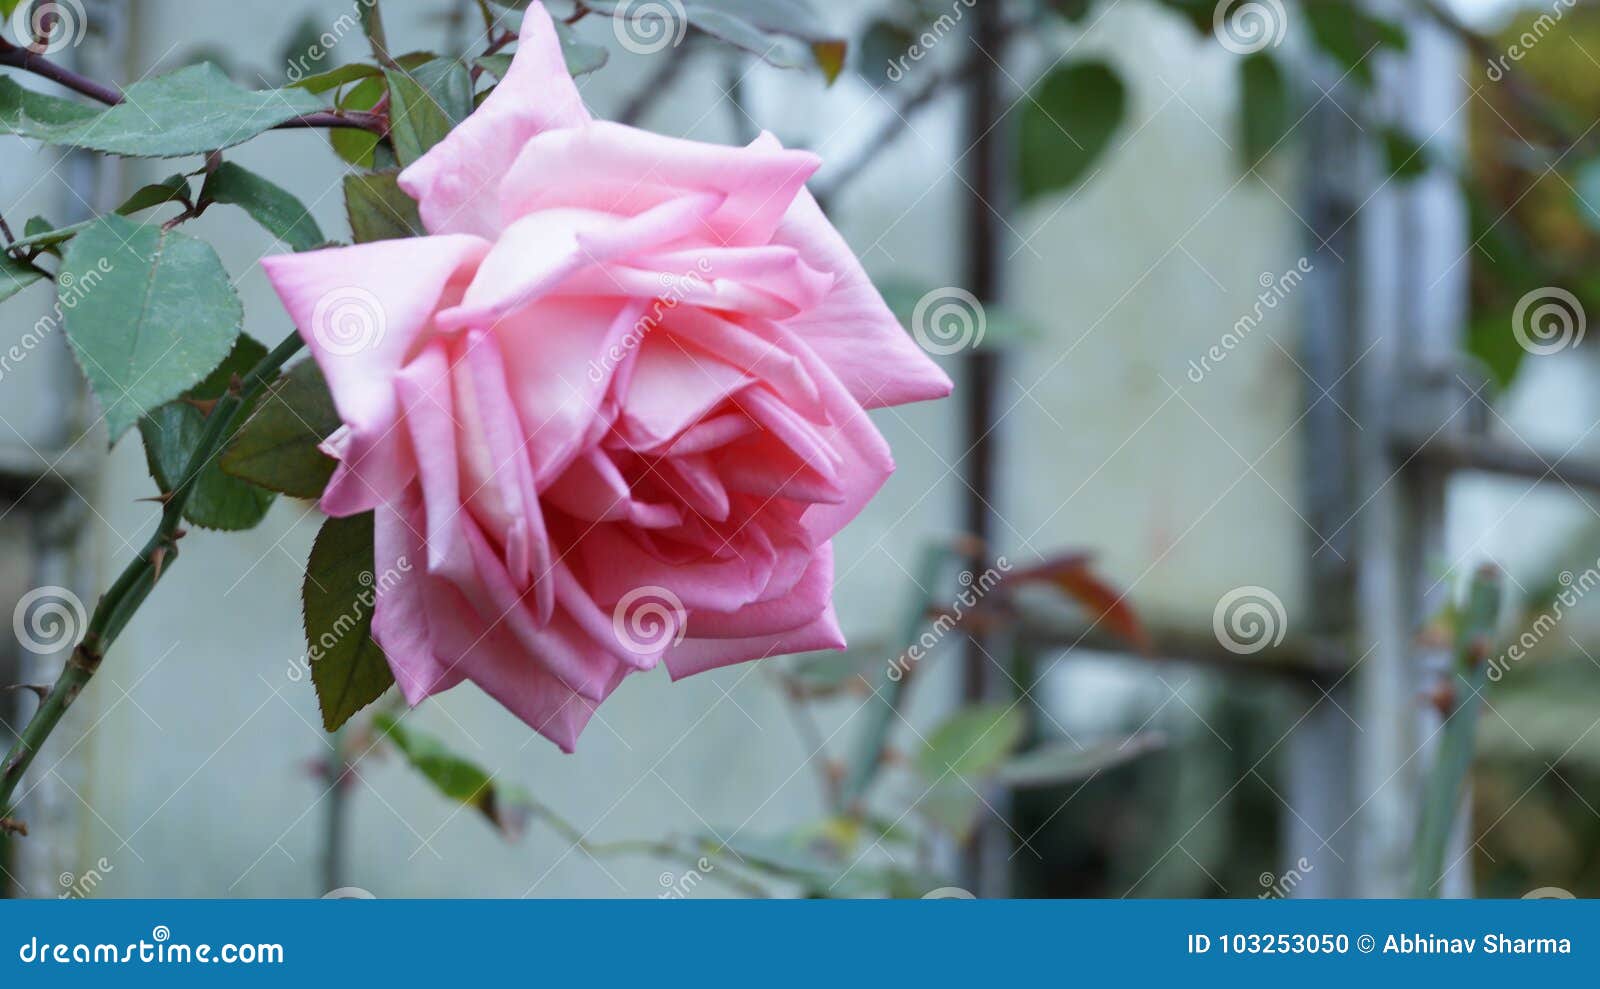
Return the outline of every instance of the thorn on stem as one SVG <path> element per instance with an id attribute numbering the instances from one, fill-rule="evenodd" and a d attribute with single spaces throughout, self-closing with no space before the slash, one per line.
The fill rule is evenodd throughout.
<path id="1" fill-rule="evenodd" d="M 5 686 L 3 689 L 8 691 L 27 690 L 35 693 L 41 703 L 45 700 L 48 695 L 50 689 L 48 685 L 40 684 L 17 683 Z"/>

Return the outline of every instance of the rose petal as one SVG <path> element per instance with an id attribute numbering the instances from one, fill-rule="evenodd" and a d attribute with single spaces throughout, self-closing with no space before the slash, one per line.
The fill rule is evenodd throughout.
<path id="1" fill-rule="evenodd" d="M 494 190 L 529 138 L 553 129 L 578 127 L 590 120 L 567 68 L 551 19 L 540 3 L 532 3 L 524 13 L 511 68 L 483 104 L 399 176 L 400 187 L 418 202 L 422 220 L 431 234 L 469 233 L 492 238 L 504 225 Z"/>

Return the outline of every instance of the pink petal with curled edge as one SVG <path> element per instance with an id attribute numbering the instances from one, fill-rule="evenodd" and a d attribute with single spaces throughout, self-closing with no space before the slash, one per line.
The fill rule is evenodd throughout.
<path id="1" fill-rule="evenodd" d="M 800 628 L 774 635 L 737 639 L 686 639 L 669 652 L 664 662 L 673 680 L 734 664 L 795 653 L 822 650 L 841 650 L 846 648 L 846 641 L 839 627 L 834 608 L 830 602 L 817 619 Z"/>
<path id="2" fill-rule="evenodd" d="M 385 499 L 397 497 L 415 471 L 398 426 L 399 404 L 394 388 L 395 375 L 430 328 L 435 310 L 463 290 L 465 281 L 489 249 L 489 243 L 476 237 L 452 236 L 396 240 L 263 258 L 262 266 L 323 373 L 338 412 L 350 432 L 341 442 L 342 475 L 324 493 L 322 507 L 330 515 L 343 516 L 369 510 Z"/>
<path id="3" fill-rule="evenodd" d="M 599 120 L 581 128 L 549 131 L 529 140 L 499 185 L 500 214 L 511 219 L 549 208 L 572 207 L 626 215 L 635 215 L 686 193 L 713 192 L 725 197 L 702 233 L 717 244 L 756 245 L 768 243 L 786 211 L 821 161 L 811 152 L 783 149 L 775 139 L 747 147 L 730 147 L 665 136 Z"/>
<path id="4" fill-rule="evenodd" d="M 454 404 L 451 387 L 451 371 L 444 341 L 433 341 L 397 376 L 396 385 L 418 466 L 426 539 L 427 571 L 459 582 L 468 579 L 472 561 L 460 531 L 462 508 Z"/>
<path id="5" fill-rule="evenodd" d="M 510 70 L 485 101 L 456 128 L 399 176 L 400 187 L 419 203 L 419 213 L 430 234 L 469 233 L 492 238 L 505 225 L 494 192 L 528 139 L 554 129 L 578 127 L 591 121 L 567 69 L 551 19 L 540 3 L 534 2 L 525 12 Z"/>
<path id="6" fill-rule="evenodd" d="M 416 525 L 420 523 L 421 505 L 413 505 L 408 512 L 382 504 L 374 514 L 374 564 L 377 574 L 400 573 L 402 578 L 383 587 L 375 601 L 371 634 L 382 649 L 407 703 L 414 706 L 427 697 L 457 685 L 466 674 L 458 668 L 454 668 L 436 654 L 430 620 L 433 603 L 430 580 L 421 562 L 426 551 Z"/>
<path id="7" fill-rule="evenodd" d="M 690 613 L 687 636 L 692 639 L 750 639 L 781 634 L 810 625 L 823 615 L 831 601 L 834 576 L 832 547 L 824 543 L 815 552 L 799 578 L 782 597 L 764 603 L 753 604 L 732 613 L 719 613 L 701 610 Z"/>
<path id="8" fill-rule="evenodd" d="M 633 251 L 643 251 L 684 236 L 698 228 L 720 200 L 713 194 L 678 196 L 640 215 L 624 219 L 591 210 L 553 209 L 525 216 L 507 227 L 483 261 L 460 305 L 439 314 L 438 323 L 442 328 L 489 327 L 560 285 L 564 294 L 577 294 L 569 288 L 575 274 Z M 652 281 L 644 291 L 630 293 L 652 298 L 662 290 L 659 282 Z M 603 272 L 597 273 L 602 284 L 610 285 Z"/>
<path id="9" fill-rule="evenodd" d="M 545 299 L 506 318 L 495 329 L 507 373 L 508 385 L 527 440 L 527 454 L 538 487 L 545 488 L 590 444 L 599 427 L 604 427 L 601 403 L 613 379 L 634 360 L 633 350 L 622 346 L 644 311 L 644 302 L 620 306 L 613 300 Z"/>
<path id="10" fill-rule="evenodd" d="M 785 321 L 784 325 L 802 339 L 832 368 L 858 403 L 869 410 L 947 396 L 954 387 L 948 377 L 915 342 L 891 311 L 840 234 L 827 219 L 809 192 L 802 191 L 775 234 L 775 242 L 794 247 L 811 267 L 833 273 L 837 279 L 826 299 L 819 305 Z"/>
<path id="11" fill-rule="evenodd" d="M 669 587 L 688 610 L 704 608 L 716 611 L 735 611 L 755 600 L 767 584 L 777 559 L 769 547 L 763 552 L 759 546 L 742 545 L 725 560 L 700 556 L 694 559 L 667 560 L 639 545 L 644 535 L 633 533 L 616 524 L 601 524 L 588 533 L 576 548 L 582 563 L 580 570 L 597 605 L 611 607 L 641 587 Z"/>

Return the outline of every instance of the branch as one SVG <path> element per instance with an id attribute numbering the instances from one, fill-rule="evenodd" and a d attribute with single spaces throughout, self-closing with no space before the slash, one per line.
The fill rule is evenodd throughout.
<path id="1" fill-rule="evenodd" d="M 182 514 L 201 473 L 221 451 L 240 412 L 276 376 L 282 365 L 304 345 L 298 333 L 289 335 L 218 402 L 205 422 L 204 431 L 184 470 L 182 480 L 166 498 L 160 524 L 143 549 L 99 600 L 84 636 L 67 661 L 59 677 L 20 734 L 0 768 L 0 816 L 9 815 L 14 791 L 42 746 L 99 667 L 107 650 L 176 559 Z"/>
<path id="2" fill-rule="evenodd" d="M 1446 850 L 1461 809 L 1463 792 L 1474 754 L 1476 729 L 1487 681 L 1488 653 L 1499 615 L 1501 600 L 1501 581 L 1499 571 L 1487 565 L 1474 575 L 1465 604 L 1456 617 L 1456 659 L 1447 681 L 1441 685 L 1437 701 L 1445 718 L 1431 776 L 1428 780 L 1414 853 L 1415 868 L 1412 895 L 1417 898 L 1433 898 L 1444 875 Z"/>
<path id="3" fill-rule="evenodd" d="M 8 66 L 40 76 L 107 105 L 116 105 L 123 102 L 123 95 L 115 89 L 85 77 L 28 49 L 22 48 L 0 39 L 0 66 Z M 277 125 L 274 129 L 334 128 L 352 128 L 366 130 L 381 135 L 387 133 L 387 123 L 382 116 L 369 112 L 328 110 L 301 115 Z"/>

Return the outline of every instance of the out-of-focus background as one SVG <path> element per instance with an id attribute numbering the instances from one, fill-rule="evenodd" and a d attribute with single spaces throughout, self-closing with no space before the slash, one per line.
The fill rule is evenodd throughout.
<path id="1" fill-rule="evenodd" d="M 614 842 L 711 841 L 766 862 L 771 893 L 815 892 L 818 847 L 848 846 L 840 873 L 906 866 L 991 894 L 1038 896 L 1392 895 L 1404 891 L 1420 783 L 1438 721 L 1422 698 L 1441 653 L 1427 631 L 1473 567 L 1492 561 L 1508 574 L 1507 636 L 1537 639 L 1487 694 L 1469 814 L 1448 863 L 1447 892 L 1516 897 L 1540 888 L 1600 893 L 1600 617 L 1586 601 L 1537 626 L 1561 591 L 1599 579 L 1600 521 L 1595 357 L 1580 322 L 1600 291 L 1584 264 L 1600 247 L 1600 177 L 1529 129 L 1530 109 L 1461 34 L 1407 0 L 1369 6 L 1407 31 L 1406 45 L 1360 45 L 1346 66 L 1309 37 L 1318 1 L 1263 3 L 1271 43 L 1244 53 L 1197 29 L 1213 5 L 1134 0 L 1069 2 L 990 59 L 971 35 L 989 2 L 817 2 L 829 28 L 858 42 L 834 84 L 691 36 L 665 55 L 626 51 L 604 15 L 579 21 L 575 36 L 609 50 L 608 64 L 577 81 L 593 112 L 699 140 L 735 143 L 763 128 L 827 161 L 813 186 L 892 302 L 961 287 L 981 295 L 984 337 L 935 346 L 959 388 L 950 402 L 875 412 L 900 471 L 838 543 L 838 609 L 852 641 L 894 643 L 919 598 L 947 604 L 964 583 L 919 584 L 923 549 L 971 532 L 984 507 L 990 551 L 1020 565 L 1091 552 L 1094 580 L 1131 604 L 1150 647 L 1138 651 L 1084 607 L 1096 588 L 1050 603 L 1056 634 L 953 636 L 918 670 L 862 835 L 831 816 L 823 796 L 875 710 L 877 676 L 828 679 L 825 700 L 799 703 L 794 661 L 741 666 L 670 684 L 663 672 L 629 679 L 566 757 L 469 685 L 435 699 L 408 719 L 505 784 L 528 792 L 575 831 L 534 816 L 516 837 L 442 795 L 391 749 L 361 759 L 342 787 L 329 785 L 330 743 L 302 666 L 299 585 L 320 514 L 286 498 L 251 532 L 187 534 L 182 566 L 140 612 L 27 781 L 29 838 L 7 843 L 4 880 L 16 896 L 314 896 L 348 885 L 382 896 L 708 896 L 745 862 L 609 853 Z M 0 603 L 62 585 L 91 603 L 157 522 L 143 452 L 131 436 L 108 453 L 59 335 L 0 369 L 0 440 L 8 482 L 0 523 Z M 127 82 L 205 57 L 250 86 L 284 85 L 308 45 L 324 50 L 316 71 L 368 55 L 340 2 L 86 1 L 88 36 L 63 57 L 94 77 Z M 1452 0 L 1446 20 L 1509 53 L 1517 76 L 1559 96 L 1584 140 L 1600 112 L 1600 11 L 1588 2 Z M 915 754 L 966 696 L 1025 700 L 1031 742 L 1085 751 L 1083 770 L 1030 786 L 1025 766 L 972 788 L 972 818 L 952 830 Z M 1001 181 L 984 197 L 982 154 L 1009 172 L 1016 141 L 1055 109 L 1040 81 L 1077 65 L 1108 66 L 1122 90 L 1103 146 L 1072 181 L 1038 191 Z M 70 223 L 175 170 L 169 161 L 112 162 L 1 136 L 0 212 Z M 229 153 L 297 194 L 331 236 L 344 236 L 340 162 L 319 133 L 280 130 Z M 255 338 L 273 341 L 289 328 L 256 262 L 281 248 L 237 211 L 214 208 L 193 224 L 233 273 Z M 475 3 L 407 0 L 384 6 L 393 50 L 477 51 L 484 37 Z M 1573 297 L 1570 347 L 1513 331 L 1527 295 L 1555 286 Z M 7 640 L 4 682 L 48 681 L 60 657 Z M 0 310 L 0 345 L 10 347 L 50 312 L 42 289 Z M 1283 67 L 1281 114 L 1240 71 L 1262 50 Z M 1068 117 L 1071 145 L 1100 132 L 1096 105 Z M 3 696 L 5 725 L 19 726 L 35 699 L 22 690 Z M 1265 143 L 1246 120 L 1282 116 Z"/>

